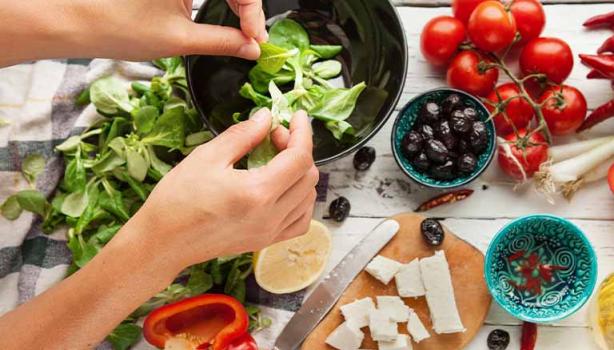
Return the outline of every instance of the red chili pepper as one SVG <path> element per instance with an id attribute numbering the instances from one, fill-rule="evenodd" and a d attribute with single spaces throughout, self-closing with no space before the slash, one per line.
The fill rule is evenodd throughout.
<path id="1" fill-rule="evenodd" d="M 608 54 L 594 55 L 580 54 L 579 56 L 584 64 L 598 71 L 602 74 L 609 79 L 614 79 L 614 54 L 606 55 Z"/>
<path id="2" fill-rule="evenodd" d="M 614 117 L 614 99 L 610 100 L 610 101 L 594 110 L 584 121 L 582 125 L 578 128 L 577 132 L 580 132 L 589 129 L 598 124 L 610 118 Z"/>
<path id="3" fill-rule="evenodd" d="M 587 75 L 587 79 L 608 79 L 608 77 L 604 76 L 602 73 L 595 69 L 592 69 Z"/>
<path id="4" fill-rule="evenodd" d="M 607 52 L 612 53 L 614 53 L 614 35 L 613 35 L 607 39 L 606 40 L 600 47 L 597 52 L 597 53 L 602 54 Z"/>
<path id="5" fill-rule="evenodd" d="M 534 350 L 537 338 L 537 324 L 528 322 L 523 322 L 522 328 L 521 345 L 520 350 Z"/>
<path id="6" fill-rule="evenodd" d="M 416 210 L 416 212 L 424 212 L 442 205 L 452 203 L 463 200 L 467 198 L 473 194 L 474 190 L 468 189 L 462 189 L 443 194 L 430 199 L 419 206 Z"/>
<path id="7" fill-rule="evenodd" d="M 603 26 L 609 26 L 607 27 L 614 25 L 614 11 L 611 12 L 595 16 L 590 18 L 583 23 L 583 26 L 591 28 Z"/>
<path id="8" fill-rule="evenodd" d="M 226 295 L 216 294 L 206 294 L 190 298 L 171 304 L 163 306 L 150 313 L 144 321 L 143 332 L 145 339 L 151 344 L 159 348 L 164 348 L 168 340 L 178 338 L 187 341 L 194 349 L 205 350 L 258 350 L 257 346 L 254 340 L 248 332 L 249 319 L 246 311 L 241 303 L 236 299 Z"/>

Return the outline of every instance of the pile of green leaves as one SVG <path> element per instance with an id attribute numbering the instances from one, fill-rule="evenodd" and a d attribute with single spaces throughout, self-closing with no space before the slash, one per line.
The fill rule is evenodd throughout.
<path id="1" fill-rule="evenodd" d="M 245 83 L 240 90 L 240 95 L 250 100 L 256 105 L 252 110 L 234 114 L 235 121 L 243 120 L 262 107 L 269 107 L 280 124 L 287 126 L 294 112 L 298 110 L 305 110 L 310 116 L 323 122 L 336 138 L 340 140 L 346 135 L 354 135 L 354 129 L 347 121 L 354 109 L 359 96 L 366 87 L 364 81 L 351 88 L 336 88 L 328 80 L 341 75 L 342 63 L 334 59 L 343 49 L 337 45 L 311 45 L 307 32 L 300 24 L 290 19 L 282 19 L 273 24 L 269 31 L 269 42 L 261 44 L 261 55 L 256 64 L 249 72 L 249 82 Z M 288 91 L 283 94 L 280 89 Z"/>
<path id="2" fill-rule="evenodd" d="M 102 118 L 79 135 L 71 136 L 55 148 L 63 155 L 66 166 L 63 179 L 49 202 L 35 187 L 37 177 L 45 168 L 45 159 L 39 155 L 30 155 L 22 162 L 22 172 L 32 188 L 13 194 L 1 206 L 2 215 L 11 220 L 17 219 L 24 209 L 42 216 L 42 229 L 49 234 L 62 225 L 67 227 L 68 246 L 73 256 L 70 274 L 87 264 L 137 211 L 145 201 L 157 182 L 197 146 L 211 140 L 212 134 L 204 129 L 201 119 L 190 101 L 183 63 L 180 57 L 156 60 L 154 64 L 165 72 L 163 76 L 153 78 L 149 84 L 138 82 L 126 83 L 112 77 L 103 78 L 95 82 L 78 97 L 77 104 L 93 103 Z M 252 271 L 252 255 L 244 255 L 221 258 L 191 267 L 179 276 L 177 281 L 137 310 L 107 338 L 116 349 L 126 349 L 139 339 L 141 331 L 136 320 L 158 306 L 212 290 L 229 294 L 245 302 L 245 279 Z M 255 307 L 249 307 L 253 328 L 266 327 L 267 320 L 261 319 Z"/>

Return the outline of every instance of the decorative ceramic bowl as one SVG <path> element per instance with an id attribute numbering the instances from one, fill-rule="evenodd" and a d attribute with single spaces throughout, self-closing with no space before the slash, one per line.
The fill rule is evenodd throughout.
<path id="1" fill-rule="evenodd" d="M 428 91 L 416 97 L 407 103 L 399 114 L 393 126 L 391 138 L 392 148 L 395 159 L 398 165 L 407 176 L 417 183 L 430 188 L 441 189 L 448 189 L 463 186 L 473 181 L 481 175 L 490 164 L 494 156 L 496 149 L 496 136 L 495 127 L 493 121 L 489 119 L 490 114 L 487 108 L 475 97 L 462 91 L 450 88 L 440 88 Z M 412 130 L 418 118 L 419 112 L 423 105 L 428 102 L 440 103 L 451 94 L 459 94 L 466 106 L 474 108 L 478 113 L 478 118 L 486 123 L 488 135 L 488 145 L 486 149 L 478 158 L 477 165 L 473 173 L 466 176 L 460 176 L 452 180 L 437 180 L 422 172 L 414 168 L 408 159 L 402 154 L 401 147 L 402 137 Z"/>
<path id="2" fill-rule="evenodd" d="M 262 4 L 267 19 L 287 16 L 303 25 L 309 34 L 311 42 L 315 44 L 337 44 L 343 46 L 343 51 L 336 57 L 343 65 L 342 77 L 330 82 L 335 85 L 349 87 L 364 81 L 368 86 L 362 93 L 352 114 L 347 121 L 354 127 L 356 137 L 337 141 L 322 122 L 315 120 L 313 124 L 314 136 L 314 159 L 318 166 L 350 154 L 357 150 L 379 131 L 394 110 L 402 92 L 407 72 L 408 50 L 403 27 L 394 6 L 389 1 L 377 0 L 327 0 L 309 1 L 263 0 Z M 248 72 L 254 66 L 254 62 L 236 58 L 213 56 L 191 56 L 186 58 L 187 77 L 195 106 L 211 131 L 217 135 L 235 123 L 232 118 L 233 112 L 249 111 L 254 105 L 239 95 L 239 89 L 248 79 Z M 230 10 L 226 0 L 207 0 L 200 9 L 195 20 L 200 23 L 239 27 L 238 17 Z"/>
<path id="3" fill-rule="evenodd" d="M 495 236 L 488 249 L 485 260 L 485 277 L 490 292 L 497 303 L 510 314 L 525 321 L 542 323 L 560 320 L 571 315 L 584 305 L 591 295 L 596 283 L 597 271 L 597 258 L 591 245 L 580 229 L 569 221 L 559 217 L 541 214 L 522 217 L 508 224 Z"/>

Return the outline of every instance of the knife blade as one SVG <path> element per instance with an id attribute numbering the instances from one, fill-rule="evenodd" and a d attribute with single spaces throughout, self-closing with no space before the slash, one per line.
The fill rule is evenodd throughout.
<path id="1" fill-rule="evenodd" d="M 379 224 L 343 258 L 341 262 L 331 271 L 306 299 L 301 307 L 290 320 L 276 340 L 273 350 L 292 350 L 298 347 L 335 304 L 347 287 L 381 249 L 395 236 L 399 229 L 399 224 L 393 220 L 385 220 Z"/>

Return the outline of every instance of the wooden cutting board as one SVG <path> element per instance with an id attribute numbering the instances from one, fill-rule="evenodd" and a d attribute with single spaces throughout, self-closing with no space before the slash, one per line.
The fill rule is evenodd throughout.
<path id="1" fill-rule="evenodd" d="M 429 310 L 425 298 L 404 298 L 405 303 L 416 311 L 422 321 L 431 334 L 431 338 L 412 344 L 414 350 L 455 350 L 464 348 L 474 337 L 482 325 L 489 310 L 491 298 L 486 286 L 483 275 L 484 256 L 479 250 L 454 235 L 446 228 L 444 243 L 436 249 L 427 245 L 423 240 L 419 226 L 425 217 L 412 213 L 406 213 L 393 217 L 400 225 L 400 229 L 396 236 L 381 250 L 381 255 L 407 264 L 414 259 L 432 256 L 436 250 L 444 250 L 450 267 L 456 300 L 463 324 L 467 330 L 463 333 L 437 335 L 432 329 Z M 343 320 L 339 307 L 360 298 L 382 295 L 397 295 L 394 279 L 386 287 L 363 270 L 348 287 L 336 305 L 303 343 L 302 350 L 334 349 L 324 343 L 327 337 Z M 365 337 L 361 348 L 370 349 L 377 349 L 377 343 L 371 340 L 368 327 L 364 327 Z M 400 323 L 398 332 L 407 334 L 406 323 Z"/>

